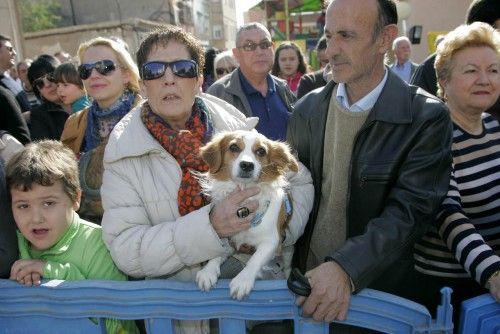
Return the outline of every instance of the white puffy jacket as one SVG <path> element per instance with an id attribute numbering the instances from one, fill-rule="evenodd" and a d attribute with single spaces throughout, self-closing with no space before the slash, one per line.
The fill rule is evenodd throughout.
<path id="1" fill-rule="evenodd" d="M 177 194 L 181 179 L 181 169 L 175 159 L 151 135 L 140 119 L 140 105 L 123 118 L 115 127 L 111 134 L 105 151 L 103 183 L 101 189 L 102 201 L 105 212 L 102 220 L 103 238 L 117 266 L 125 273 L 134 277 L 170 277 L 181 280 L 193 280 L 203 261 L 228 253 L 209 221 L 209 204 L 182 217 L 178 213 Z M 284 245 L 292 245 L 303 232 L 313 201 L 313 186 L 309 171 L 301 164 L 299 173 L 290 177 L 294 211 Z M 247 118 L 234 107 L 213 96 L 200 94 L 212 116 L 215 132 L 241 129 L 252 130 L 258 122 L 258 118 Z"/>

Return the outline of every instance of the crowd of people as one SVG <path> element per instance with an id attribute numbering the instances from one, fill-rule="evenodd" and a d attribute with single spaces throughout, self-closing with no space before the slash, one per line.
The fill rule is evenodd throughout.
<path id="1" fill-rule="evenodd" d="M 197 153 L 218 132 L 237 130 L 258 131 L 270 139 L 286 141 L 300 160 L 298 172 L 287 174 L 293 211 L 282 245 L 294 252 L 293 266 L 303 271 L 311 287 L 311 295 L 297 297 L 305 315 L 326 322 L 345 320 L 352 295 L 367 287 L 409 298 L 436 312 L 441 286 L 453 287 L 454 323 L 458 323 L 461 301 L 488 292 L 500 303 L 500 109 L 500 2 L 493 0 L 473 0 L 466 15 L 466 22 L 444 36 L 435 53 L 418 66 L 411 59 L 411 42 L 398 32 L 396 3 L 392 0 L 332 0 L 324 12 L 324 34 L 315 48 L 321 68 L 311 73 L 299 45 L 287 41 L 275 48 L 268 28 L 254 21 L 237 29 L 235 49 L 221 52 L 213 48 L 204 50 L 197 38 L 178 27 L 167 25 L 146 35 L 133 58 L 124 42 L 100 36 L 80 44 L 76 62 L 47 55 L 17 63 L 18 82 L 8 73 L 15 65 L 15 50 L 9 37 L 0 35 L 0 167 L 0 275 L 28 286 L 39 285 L 42 279 L 166 279 L 193 281 L 204 262 L 231 252 L 222 240 L 250 227 L 259 203 L 252 199 L 260 188 L 235 189 L 227 199 L 215 205 L 203 195 L 196 173 L 207 172 L 208 166 Z M 239 255 L 253 251 L 242 247 L 221 266 L 221 278 L 232 278 L 245 264 Z M 212 327 L 208 321 L 180 321 L 175 324 L 177 333 L 209 333 Z M 134 322 L 109 319 L 105 322 L 109 333 L 141 331 Z M 276 256 L 263 276 L 284 279 L 282 258 Z M 272 324 L 274 332 L 291 332 L 288 322 Z M 350 331 L 347 325 L 332 322 L 330 330 Z M 265 323 L 248 326 L 250 331 L 264 333 Z M 243 205 L 250 210 L 246 217 L 237 214 Z M 387 52 L 393 52 L 395 62 L 387 64 Z"/>

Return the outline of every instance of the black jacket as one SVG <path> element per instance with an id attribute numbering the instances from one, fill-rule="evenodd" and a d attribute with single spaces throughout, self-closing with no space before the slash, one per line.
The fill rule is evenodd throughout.
<path id="1" fill-rule="evenodd" d="M 16 226 L 11 209 L 10 200 L 6 186 L 4 162 L 0 157 L 0 234 L 0 278 L 9 278 L 11 266 L 18 258 L 18 251 L 16 231 Z"/>
<path id="2" fill-rule="evenodd" d="M 422 88 L 431 94 L 436 95 L 437 91 L 437 82 L 436 73 L 434 67 L 436 57 L 435 53 L 427 57 L 417 68 L 413 74 L 410 83 L 417 86 Z"/>
<path id="3" fill-rule="evenodd" d="M 0 129 L 7 131 L 24 145 L 31 141 L 30 134 L 28 127 L 22 115 L 21 109 L 18 103 L 15 98 L 14 94 L 8 89 L 0 85 Z"/>
<path id="4" fill-rule="evenodd" d="M 347 240 L 338 250 L 332 250 L 331 256 L 350 276 L 357 290 L 368 287 L 392 293 L 399 293 L 399 280 L 413 268 L 412 250 L 415 240 L 424 233 L 433 220 L 447 191 L 451 168 L 451 155 L 452 125 L 447 109 L 441 101 L 416 87 L 408 85 L 389 70 L 386 85 L 364 124 L 356 136 L 350 163 L 350 174 L 347 203 Z M 288 141 L 297 151 L 299 159 L 310 169 L 315 187 L 315 200 L 310 219 L 303 235 L 296 244 L 295 263 L 304 271 L 310 241 L 318 211 L 321 195 L 325 126 L 329 103 L 335 83 L 330 82 L 324 88 L 313 91 L 298 102 L 288 127 Z"/>
<path id="5" fill-rule="evenodd" d="M 297 98 L 299 99 L 311 91 L 318 88 L 322 87 L 326 85 L 326 81 L 323 75 L 323 70 L 319 70 L 314 72 L 303 75 L 300 80 L 297 92 Z"/>
<path id="6" fill-rule="evenodd" d="M 60 105 L 45 101 L 41 105 L 36 107 L 31 111 L 30 126 L 32 140 L 52 139 L 56 140 L 60 140 L 61 136 L 66 120 L 70 116 Z"/>

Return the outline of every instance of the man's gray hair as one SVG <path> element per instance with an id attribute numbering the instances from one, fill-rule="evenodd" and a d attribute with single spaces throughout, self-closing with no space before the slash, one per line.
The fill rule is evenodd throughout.
<path id="1" fill-rule="evenodd" d="M 236 45 L 239 46 L 241 35 L 243 31 L 251 30 L 255 29 L 259 29 L 265 32 L 269 37 L 271 40 L 271 35 L 268 29 L 262 24 L 258 22 L 252 22 L 242 26 L 237 30 L 236 37 Z"/>
<path id="2" fill-rule="evenodd" d="M 397 47 L 400 42 L 405 41 L 411 46 L 411 42 L 409 38 L 405 36 L 400 36 L 396 38 L 395 38 L 392 45 L 392 50 L 394 51 Z"/>

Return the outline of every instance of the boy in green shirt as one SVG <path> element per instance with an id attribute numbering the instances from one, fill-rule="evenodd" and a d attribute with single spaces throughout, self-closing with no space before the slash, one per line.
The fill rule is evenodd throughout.
<path id="1" fill-rule="evenodd" d="M 85 279 L 108 280 L 127 280 L 126 276 L 118 270 L 102 240 L 101 226 L 82 220 L 75 211 L 79 208 L 81 191 L 79 182 L 78 167 L 73 152 L 59 141 L 45 140 L 27 145 L 24 149 L 11 158 L 6 168 L 7 186 L 10 192 L 13 215 L 18 228 L 17 234 L 20 257 L 12 266 L 9 278 L 27 286 L 40 285 L 42 277 L 46 279 L 78 280 Z M 138 333 L 133 321 L 122 321 L 107 318 L 106 325 L 108 333 Z"/>

